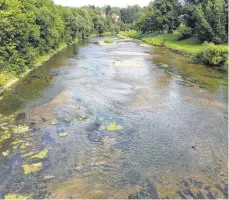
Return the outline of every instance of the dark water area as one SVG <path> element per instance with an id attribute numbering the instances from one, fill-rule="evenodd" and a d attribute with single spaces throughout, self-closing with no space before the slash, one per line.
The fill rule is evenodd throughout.
<path id="1" fill-rule="evenodd" d="M 188 58 L 163 49 L 146 45 L 138 41 L 125 40 L 113 37 L 93 38 L 71 46 L 63 50 L 53 57 L 14 86 L 11 91 L 6 91 L 0 100 L 0 198 L 54 198 L 59 199 L 76 198 L 107 198 L 140 199 L 144 198 L 199 199 L 228 198 L 228 174 L 227 170 L 228 154 L 228 77 L 227 72 L 197 64 Z M 103 44 L 104 39 L 114 40 L 114 44 Z"/>

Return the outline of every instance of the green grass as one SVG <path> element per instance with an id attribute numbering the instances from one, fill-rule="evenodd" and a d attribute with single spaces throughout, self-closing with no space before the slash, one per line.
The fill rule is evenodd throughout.
<path id="1" fill-rule="evenodd" d="M 16 76 L 6 71 L 1 71 L 0 74 L 0 88 L 6 85 L 7 83 L 15 78 L 16 78 Z"/>
<path id="2" fill-rule="evenodd" d="M 198 39 L 199 38 L 194 36 L 184 40 L 178 40 L 178 37 L 171 33 L 169 34 L 160 34 L 157 32 L 142 34 L 134 30 L 129 30 L 131 31 L 122 31 L 121 30 L 120 35 L 127 37 L 139 39 L 149 44 L 156 46 L 164 47 L 166 48 L 182 54 L 190 55 L 191 56 L 195 56 L 201 52 L 203 52 L 205 48 L 205 45 L 201 43 L 202 42 Z M 216 45 L 219 46 L 226 46 L 227 48 L 227 44 L 224 44 L 220 45 Z"/>
<path id="3" fill-rule="evenodd" d="M 123 36 L 133 38 L 140 39 L 140 33 L 134 30 L 129 30 L 131 31 L 120 31 L 119 34 Z"/>
<path id="4" fill-rule="evenodd" d="M 141 38 L 142 40 L 143 41 L 153 45 L 158 46 L 165 47 L 176 52 L 193 56 L 195 56 L 199 53 L 203 51 L 205 47 L 201 43 L 199 39 L 198 38 L 194 36 L 184 40 L 178 40 L 178 38 L 173 34 L 160 34 L 162 35 L 150 36 L 146 35 Z"/>
<path id="5" fill-rule="evenodd" d="M 114 42 L 111 40 L 104 40 L 104 43 L 107 44 L 112 44 Z"/>

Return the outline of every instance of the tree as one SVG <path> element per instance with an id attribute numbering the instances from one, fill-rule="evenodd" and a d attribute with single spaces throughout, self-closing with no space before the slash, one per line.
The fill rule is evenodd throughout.
<path id="1" fill-rule="evenodd" d="M 112 6 L 108 5 L 105 10 L 106 12 L 106 16 L 111 15 L 111 7 Z"/>
<path id="2" fill-rule="evenodd" d="M 226 42 L 227 35 L 226 28 L 226 19 L 225 14 L 226 16 L 225 9 L 225 1 L 223 0 L 208 0 L 203 4 L 198 3 L 200 4 L 195 5 L 195 12 L 192 14 L 195 15 L 196 25 L 196 32 L 200 38 L 200 39 L 215 42 L 213 43 L 219 44 L 225 42 Z"/>
<path id="3" fill-rule="evenodd" d="M 156 0 L 154 1 L 149 3 L 147 10 L 142 15 L 136 24 L 139 29 L 144 32 L 151 31 L 167 32 L 171 32 L 176 29 L 179 25 L 180 23 L 181 9 L 181 5 L 178 0 L 173 0 L 169 1 L 165 0 Z"/>
<path id="4" fill-rule="evenodd" d="M 116 30 L 118 26 L 117 27 L 113 25 L 109 17 L 106 19 L 100 17 L 100 8 L 93 7 L 73 8 L 58 6 L 54 4 L 52 0 L 0 0 L 0 70 L 6 70 L 16 74 L 24 73 L 28 67 L 32 68 L 38 56 L 46 55 L 51 50 L 56 50 L 60 45 L 62 43 L 70 44 L 77 38 L 84 38 L 97 31 L 101 34 L 105 30 Z"/>
<path id="5" fill-rule="evenodd" d="M 137 20 L 140 16 L 142 9 L 139 5 L 132 5 L 134 6 L 129 6 L 126 8 L 124 8 L 120 10 L 121 20 L 125 23 L 132 23 Z"/>

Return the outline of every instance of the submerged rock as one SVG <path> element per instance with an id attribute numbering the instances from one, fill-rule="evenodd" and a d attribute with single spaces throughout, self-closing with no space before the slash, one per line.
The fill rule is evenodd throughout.
<path id="1" fill-rule="evenodd" d="M 138 192 L 134 194 L 129 195 L 128 199 L 159 199 L 159 197 L 157 193 L 156 187 L 148 180 L 147 180 L 141 185 L 143 185 L 141 190 Z"/>
<path id="2" fill-rule="evenodd" d="M 93 131 L 88 133 L 88 138 L 90 141 L 97 142 L 102 142 L 103 137 L 102 136 L 99 131 L 95 130 Z"/>
<path id="3" fill-rule="evenodd" d="M 19 113 L 16 118 L 17 121 L 24 120 L 26 119 L 26 113 L 22 112 L 24 113 Z"/>

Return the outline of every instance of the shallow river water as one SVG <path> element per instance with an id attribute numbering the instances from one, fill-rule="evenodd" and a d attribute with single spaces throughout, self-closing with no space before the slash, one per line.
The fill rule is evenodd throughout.
<path id="1" fill-rule="evenodd" d="M 69 47 L 60 52 L 13 87 L 11 91 L 5 91 L 0 101 L 0 198 L 133 198 L 228 198 L 228 179 L 227 167 L 228 147 L 227 125 L 228 118 L 227 101 L 228 78 L 226 72 L 196 64 L 187 58 L 164 49 L 148 46 L 138 41 L 125 40 L 114 37 L 108 37 L 116 42 L 109 45 L 104 45 L 100 42 L 108 38 L 94 38 Z"/>

